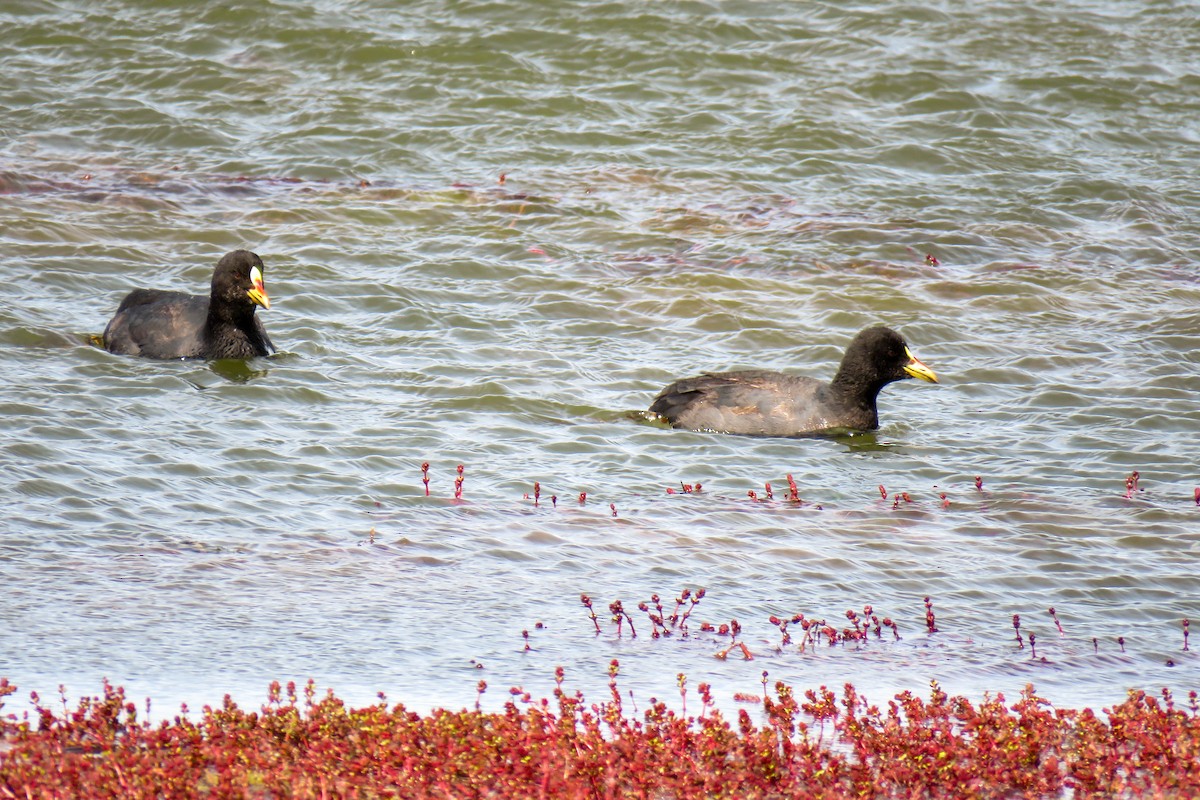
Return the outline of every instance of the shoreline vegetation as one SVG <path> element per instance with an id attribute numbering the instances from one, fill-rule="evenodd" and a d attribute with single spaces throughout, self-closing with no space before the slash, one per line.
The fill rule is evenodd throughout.
<path id="1" fill-rule="evenodd" d="M 609 663 L 607 696 L 598 702 L 566 687 L 565 669 L 556 668 L 553 696 L 538 698 L 515 686 L 499 711 L 483 710 L 487 681 L 478 681 L 475 708 L 417 713 L 379 693 L 379 703 L 352 709 L 331 690 L 273 682 L 259 710 L 244 710 L 227 695 L 220 707 L 204 706 L 197 718 L 184 706 L 169 719 L 131 702 L 123 689 L 104 681 L 102 694 L 70 703 L 64 687 L 52 703 L 30 692 L 30 710 L 10 711 L 18 687 L 0 676 L 0 800 L 79 798 L 295 798 L 299 800 L 337 798 L 646 798 L 652 800 L 803 798 L 1190 798 L 1200 796 L 1200 698 L 1194 689 L 1179 703 L 1168 687 L 1155 694 L 1131 689 L 1123 702 L 1101 710 L 1058 708 L 1029 684 L 1011 704 L 1001 693 L 974 702 L 931 683 L 927 699 L 907 690 L 876 706 L 849 682 L 838 693 L 824 686 L 799 692 L 762 672 L 762 694 L 735 694 L 736 712 L 718 709 L 710 685 L 701 681 L 691 691 L 686 674 L 677 674 L 678 700 L 637 703 L 619 687 L 620 663 Z M 722 644 L 714 657 L 754 660 L 737 619 L 717 625 L 691 619 L 707 590 L 684 588 L 676 598 L 637 603 L 642 629 L 655 641 L 709 634 Z M 896 623 L 868 606 L 845 612 L 847 625 L 840 630 L 821 617 L 769 617 L 783 648 L 810 649 L 902 639 Z M 616 600 L 608 605 L 607 621 L 616 637 L 638 638 L 634 617 Z M 1012 616 L 1016 649 L 1038 660 L 1036 636 Z M 598 637 L 607 630 L 591 596 L 579 596 Z M 929 636 L 939 632 L 932 600 L 924 597 L 924 628 Z M 1189 652 L 1189 620 L 1183 619 L 1182 652 Z M 1055 608 L 1047 611 L 1061 637 L 1066 635 Z"/>
<path id="2" fill-rule="evenodd" d="M 799 694 L 781 682 L 759 699 L 757 714 L 742 708 L 732 720 L 713 708 L 709 687 L 701 682 L 690 699 L 685 675 L 678 678 L 681 712 L 654 698 L 643 710 L 627 709 L 618 686 L 619 663 L 610 663 L 610 697 L 595 703 L 564 687 L 565 672 L 559 667 L 553 697 L 537 699 L 515 687 L 502 711 L 438 710 L 422 715 L 387 701 L 351 709 L 330 690 L 321 695 L 311 679 L 306 686 L 271 684 L 266 702 L 257 711 L 242 710 L 227 695 L 221 708 L 205 707 L 196 719 L 185 706 L 171 720 L 145 721 L 122 689 L 105 682 L 102 694 L 69 706 L 64 690 L 55 709 L 32 693 L 32 710 L 18 714 L 5 707 L 19 688 L 0 677 L 0 798 L 656 798 L 1044 798 L 1077 797 L 1179 798 L 1200 796 L 1200 702 L 1195 691 L 1178 704 L 1171 692 L 1130 691 L 1125 701 L 1101 712 L 1056 708 L 1028 686 L 1015 703 L 999 695 L 976 702 L 948 695 L 934 682 L 926 699 L 905 691 L 878 707 L 847 683 L 839 695 L 824 686 Z"/>

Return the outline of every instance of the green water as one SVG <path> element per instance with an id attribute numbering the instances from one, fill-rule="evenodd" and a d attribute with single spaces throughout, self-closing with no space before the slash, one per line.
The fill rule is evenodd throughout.
<path id="1" fill-rule="evenodd" d="M 802 687 L 855 680 L 873 700 L 938 679 L 951 692 L 1015 691 L 1029 681 L 1061 704 L 1116 702 L 1129 686 L 1195 688 L 1198 663 L 1181 649 L 1180 619 L 1198 616 L 1200 512 L 1195 503 L 1200 350 L 1197 23 L 1189 3 L 1088 1 L 1046 4 L 504 2 L 152 4 L 148 3 L 9 2 L 0 14 L 0 354 L 0 586 L 0 672 L 25 689 L 97 692 L 101 676 L 158 700 L 261 699 L 270 680 L 312 677 L 356 702 L 382 691 L 415 707 L 473 704 L 480 663 L 499 704 L 509 684 L 547 693 L 560 663 L 573 685 L 603 693 L 612 657 L 637 696 L 674 696 L 677 672 L 712 684 L 719 703 L 761 689 L 762 671 Z M 943 384 L 897 383 L 881 395 L 879 432 L 834 440 L 751 439 L 668 430 L 635 417 L 666 382 L 702 371 L 760 366 L 828 378 L 853 334 L 876 321 L 898 328 Z M 157 363 L 110 355 L 89 344 L 132 287 L 203 290 L 219 255 L 241 246 L 262 255 L 273 308 L 262 317 L 281 354 L 245 364 Z M 606 603 L 675 596 L 684 586 L 708 588 L 696 615 L 715 622 L 739 619 L 756 662 L 716 661 L 722 640 L 595 637 L 578 594 Z M 767 617 L 798 612 L 835 621 L 866 603 L 897 620 L 903 640 L 812 652 L 783 649 Z M 1040 662 L 1012 642 L 1011 614 L 1038 634 Z M 925 635 L 923 596 L 933 597 L 940 634 Z M 806 505 L 780 502 L 790 472 Z M 1124 478 L 1136 469 L 1142 491 L 1127 500 Z M 667 494 L 681 483 L 704 483 L 701 495 Z M 456 465 L 465 465 L 462 501 L 453 501 Z M 1047 607 L 1055 606 L 1068 636 L 1058 638 Z"/>

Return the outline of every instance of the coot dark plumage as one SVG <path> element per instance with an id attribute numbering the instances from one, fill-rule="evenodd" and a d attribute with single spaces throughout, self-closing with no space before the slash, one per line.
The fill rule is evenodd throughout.
<path id="1" fill-rule="evenodd" d="M 209 296 L 190 295 L 183 292 L 137 289 L 124 298 L 103 334 L 104 347 L 110 352 L 159 359 L 201 358 L 206 359 L 241 359 L 269 355 L 275 349 L 255 311 L 258 306 L 269 309 L 269 300 L 263 282 L 263 262 L 254 252 L 237 250 L 223 256 L 214 270 Z"/>
<path id="2" fill-rule="evenodd" d="M 833 380 L 827 383 L 811 378 L 761 370 L 706 374 L 674 382 L 660 392 L 649 409 L 675 427 L 695 430 L 769 436 L 797 436 L 832 429 L 872 430 L 878 428 L 877 396 L 886 384 L 911 377 L 937 383 L 936 374 L 915 357 L 900 334 L 880 324 L 861 331 L 850 343 Z"/>

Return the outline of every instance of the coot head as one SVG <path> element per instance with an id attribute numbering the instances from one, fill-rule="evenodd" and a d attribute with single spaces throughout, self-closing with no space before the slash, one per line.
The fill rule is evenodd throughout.
<path id="1" fill-rule="evenodd" d="M 908 378 L 914 378 L 936 383 L 936 374 L 913 354 L 902 336 L 897 332 L 883 325 L 877 325 L 862 330 L 849 344 L 835 377 L 831 383 L 835 386 L 871 387 L 877 391 L 888 383 Z"/>
<path id="2" fill-rule="evenodd" d="M 264 265 L 259 255 L 247 250 L 235 250 L 222 257 L 214 270 L 211 287 L 211 300 L 214 304 L 231 308 L 251 309 L 256 305 L 266 309 L 270 309 L 270 301 L 263 282 L 263 273 Z"/>

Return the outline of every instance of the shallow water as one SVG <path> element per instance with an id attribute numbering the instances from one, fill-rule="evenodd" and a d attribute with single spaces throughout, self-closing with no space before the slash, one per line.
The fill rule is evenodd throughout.
<path id="1" fill-rule="evenodd" d="M 1130 687 L 1196 689 L 1200 668 L 1183 644 L 1180 619 L 1200 617 L 1200 510 L 1195 503 L 1200 334 L 1197 30 L 1189 3 L 1084 1 L 1053 5 L 706 3 L 414 3 L 401 12 L 370 2 L 153 6 L 24 1 L 0 10 L 0 277 L 9 287 L 0 303 L 1 672 L 26 690 L 95 693 L 103 676 L 160 704 L 263 700 L 269 681 L 312 678 L 357 703 L 383 692 L 416 708 L 471 705 L 482 677 L 496 706 L 513 684 L 546 694 L 561 663 L 569 684 L 600 700 L 613 657 L 636 700 L 677 695 L 676 674 L 712 684 L 719 704 L 762 689 L 762 674 L 803 687 L 854 681 L 872 701 L 936 680 L 953 693 L 1014 692 L 1030 682 L 1059 705 L 1112 704 Z M 673 431 L 636 417 L 666 382 L 698 371 L 760 366 L 828 377 L 853 333 L 877 321 L 899 328 L 943 384 L 895 384 L 883 392 L 879 432 L 835 439 L 759 439 Z M 263 256 L 272 306 L 263 319 L 281 354 L 247 363 L 157 363 L 109 355 L 89 342 L 134 286 L 203 290 L 220 254 L 243 245 Z M 692 620 L 739 621 L 756 661 L 713 659 L 729 642 L 711 633 L 654 640 L 637 612 L 638 638 L 595 632 L 578 595 L 633 607 L 657 591 L 667 607 L 684 586 L 707 588 Z M 902 639 L 843 648 L 784 649 L 768 616 L 801 612 L 839 626 L 865 603 L 896 620 Z M 1013 642 L 1012 614 L 1037 635 L 1038 660 Z M 923 597 L 932 597 L 939 633 L 927 635 Z M 781 502 L 791 473 L 805 504 Z M 1125 477 L 1137 469 L 1141 491 L 1126 499 Z M 465 465 L 462 500 L 453 500 L 456 465 Z M 666 492 L 699 481 L 701 494 Z"/>

